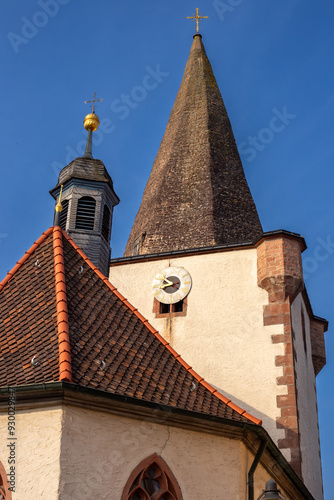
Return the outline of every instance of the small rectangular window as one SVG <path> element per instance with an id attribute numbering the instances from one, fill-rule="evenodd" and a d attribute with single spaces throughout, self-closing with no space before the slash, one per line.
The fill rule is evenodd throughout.
<path id="1" fill-rule="evenodd" d="M 171 306 L 169 304 L 159 303 L 160 305 L 159 310 L 160 314 L 166 314 L 171 312 L 170 310 Z"/>
<path id="2" fill-rule="evenodd" d="M 145 231 L 137 238 L 135 240 L 133 244 L 132 253 L 133 256 L 140 255 L 142 252 L 142 247 L 143 247 L 146 236 L 146 231 Z"/>
<path id="3" fill-rule="evenodd" d="M 172 308 L 172 312 L 182 312 L 183 310 L 183 303 L 184 301 L 182 300 L 178 302 L 174 304 L 173 304 Z"/>
<path id="4" fill-rule="evenodd" d="M 187 296 L 186 298 L 174 304 L 165 304 L 160 302 L 154 298 L 153 311 L 157 318 L 163 318 L 179 316 L 185 316 L 187 309 Z"/>

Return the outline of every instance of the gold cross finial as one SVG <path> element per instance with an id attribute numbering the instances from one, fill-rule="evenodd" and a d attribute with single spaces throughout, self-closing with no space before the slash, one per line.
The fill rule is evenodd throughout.
<path id="1" fill-rule="evenodd" d="M 199 30 L 199 21 L 201 21 L 205 19 L 208 19 L 208 16 L 205 16 L 199 15 L 199 8 L 196 8 L 196 15 L 194 16 L 187 17 L 187 19 L 190 19 L 196 21 L 196 31 L 198 34 Z"/>
<path id="2" fill-rule="evenodd" d="M 93 99 L 91 100 L 84 101 L 85 104 L 92 103 L 94 104 L 91 106 L 92 110 L 92 113 L 96 112 L 95 111 L 96 104 L 94 103 L 101 102 L 103 101 L 102 97 L 101 99 L 96 99 L 96 92 L 94 92 Z"/>

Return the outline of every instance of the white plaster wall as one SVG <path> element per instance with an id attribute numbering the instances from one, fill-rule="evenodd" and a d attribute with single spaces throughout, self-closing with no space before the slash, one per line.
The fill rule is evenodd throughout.
<path id="1" fill-rule="evenodd" d="M 143 262 L 110 267 L 110 281 L 157 329 L 198 373 L 228 397 L 255 416 L 263 420 L 263 424 L 275 441 L 284 437 L 284 431 L 276 428 L 276 417 L 280 416 L 276 403 L 276 396 L 287 393 L 286 386 L 277 386 L 276 378 L 283 375 L 283 368 L 275 366 L 275 356 L 284 354 L 283 344 L 273 344 L 271 338 L 273 334 L 283 333 L 283 325 L 263 327 L 263 308 L 268 302 L 268 293 L 257 286 L 257 253 L 255 249 L 243 249 L 241 250 L 181 257 L 176 259 Z M 193 285 L 188 297 L 188 305 L 187 316 L 170 319 L 157 319 L 153 313 L 153 297 L 151 289 L 152 281 L 157 272 L 171 265 L 186 267 L 192 277 Z"/>
<path id="2" fill-rule="evenodd" d="M 155 453 L 161 456 L 169 466 L 177 480 L 183 495 L 183 500 L 220 500 L 224 498 L 231 500 L 246 500 L 247 473 L 254 458 L 241 442 L 218 436 L 171 427 L 160 423 L 152 423 L 79 408 L 67 407 L 64 412 L 64 432 L 62 443 L 61 464 L 62 468 L 60 498 L 64 500 L 80 500 L 88 498 L 99 498 L 99 500 L 120 500 L 125 485 L 131 473 L 142 460 Z M 257 498 L 269 477 L 267 472 L 259 465 L 255 477 L 255 498 Z"/>
<path id="3" fill-rule="evenodd" d="M 317 401 L 314 368 L 313 370 L 310 331 L 310 323 L 308 313 L 301 293 L 299 294 L 292 305 L 291 310 L 294 335 L 294 347 L 297 354 L 295 364 L 298 413 L 302 462 L 302 474 L 305 483 L 317 500 L 323 499 L 322 484 L 322 477 L 320 451 L 318 422 Z M 301 315 L 304 311 L 306 338 L 306 353 L 304 346 Z"/>
<path id="4" fill-rule="evenodd" d="M 62 409 L 45 410 L 18 411 L 15 416 L 16 438 L 16 462 L 15 466 L 16 480 L 16 488 L 13 494 L 13 500 L 30 499 L 42 499 L 55 500 L 59 498 L 58 493 L 60 473 L 60 452 L 62 417 Z M 0 458 L 8 475 L 9 470 L 8 459 L 8 445 L 7 414 L 1 413 L 0 418 Z"/>
<path id="5" fill-rule="evenodd" d="M 16 452 L 16 491 L 12 499 L 81 500 L 91 498 L 103 500 L 120 500 L 125 485 L 134 468 L 144 459 L 156 452 L 164 459 L 177 479 L 183 495 L 183 500 L 220 500 L 224 498 L 231 500 L 245 500 L 247 496 L 247 482 L 248 472 L 254 457 L 241 441 L 219 436 L 172 427 L 161 421 L 149 422 L 77 407 L 65 406 L 61 408 L 16 412 L 17 441 Z M 7 414 L 0 414 L 0 460 L 8 473 L 7 455 Z M 255 472 L 255 499 L 259 496 L 270 475 L 260 464 Z"/>

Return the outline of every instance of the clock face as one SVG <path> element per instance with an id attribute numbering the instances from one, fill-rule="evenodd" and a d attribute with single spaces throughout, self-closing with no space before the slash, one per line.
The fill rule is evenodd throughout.
<path id="1" fill-rule="evenodd" d="M 191 288 L 192 282 L 190 274 L 182 267 L 169 267 L 159 272 L 155 277 L 152 283 L 152 290 L 153 294 L 158 301 L 167 304 L 173 304 L 182 300 L 187 296 Z"/>

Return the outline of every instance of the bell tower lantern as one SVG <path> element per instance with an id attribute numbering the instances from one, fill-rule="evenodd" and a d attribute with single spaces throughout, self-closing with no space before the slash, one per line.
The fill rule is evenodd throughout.
<path id="1" fill-rule="evenodd" d="M 111 250 L 110 243 L 113 209 L 120 201 L 114 190 L 112 180 L 102 160 L 94 159 L 92 153 L 92 135 L 99 125 L 99 119 L 95 112 L 95 105 L 97 101 L 94 94 L 93 101 L 85 102 L 93 102 L 92 111 L 84 118 L 84 125 L 88 133 L 86 149 L 84 155 L 75 159 L 61 170 L 57 184 L 50 192 L 54 199 L 58 199 L 62 188 L 61 210 L 56 223 L 69 234 L 74 241 L 100 270 L 103 274 L 108 275 Z"/>

